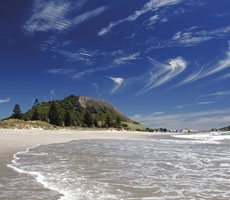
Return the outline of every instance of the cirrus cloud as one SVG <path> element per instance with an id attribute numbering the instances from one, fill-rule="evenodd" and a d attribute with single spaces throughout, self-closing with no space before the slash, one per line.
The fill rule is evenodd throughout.
<path id="1" fill-rule="evenodd" d="M 87 20 L 97 16 L 104 12 L 108 8 L 104 6 L 76 15 L 75 13 L 78 13 L 80 8 L 89 0 L 72 1 L 62 0 L 47 0 L 49 1 L 41 0 L 35 0 L 33 4 L 32 14 L 23 27 L 26 32 L 31 34 L 37 32 L 45 32 L 52 31 L 61 32 L 75 27 Z"/>
<path id="2" fill-rule="evenodd" d="M 103 36 L 112 30 L 114 27 L 126 22 L 131 22 L 136 20 L 143 15 L 148 12 L 157 10 L 162 7 L 175 5 L 178 4 L 184 0 L 151 0 L 145 4 L 142 8 L 143 9 L 137 10 L 132 14 L 125 18 L 119 20 L 115 22 L 111 22 L 107 27 L 101 29 L 101 30 L 98 34 L 99 36 Z"/>
<path id="3" fill-rule="evenodd" d="M 116 93 L 123 83 L 124 81 L 124 79 L 120 77 L 106 77 L 108 78 L 114 82 L 114 86 L 112 90 L 111 89 L 111 94 L 112 94 Z"/>
<path id="4" fill-rule="evenodd" d="M 151 58 L 149 58 L 150 62 L 152 63 L 154 67 L 153 70 L 150 71 L 147 77 L 147 82 L 146 84 L 139 94 L 143 94 L 147 92 L 148 92 L 154 88 L 158 87 L 170 81 L 185 70 L 188 64 L 186 60 L 185 60 L 181 57 L 176 57 L 178 58 L 171 59 L 166 62 L 168 63 L 161 63 Z"/>
<path id="5" fill-rule="evenodd" d="M 0 99 L 0 104 L 2 104 L 9 103 L 11 100 L 11 98 L 7 98 L 5 99 Z"/>

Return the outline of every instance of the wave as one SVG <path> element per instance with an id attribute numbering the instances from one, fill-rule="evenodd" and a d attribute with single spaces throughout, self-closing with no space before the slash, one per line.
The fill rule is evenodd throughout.
<path id="1" fill-rule="evenodd" d="M 41 173 L 33 171 L 27 171 L 23 169 L 20 169 L 20 164 L 17 162 L 21 159 L 17 156 L 25 154 L 30 155 L 34 155 L 41 156 L 48 155 L 48 153 L 40 154 L 29 153 L 31 150 L 36 148 L 42 145 L 38 144 L 37 145 L 30 147 L 29 147 L 24 151 L 20 151 L 14 154 L 13 157 L 12 163 L 7 165 L 7 167 L 8 167 L 19 173 L 26 174 L 30 175 L 31 176 L 35 177 L 35 180 L 43 186 L 43 187 L 48 189 L 59 193 L 61 197 L 60 196 L 59 200 L 68 200 L 69 198 L 68 199 L 69 194 L 65 191 L 61 190 L 56 187 L 49 185 L 46 180 L 45 175 L 44 177 Z"/>
<path id="2" fill-rule="evenodd" d="M 215 198 L 216 199 L 227 199 L 228 193 L 230 157 L 228 153 L 229 151 L 229 143 L 223 143 L 216 148 L 212 145 L 204 144 L 202 140 L 185 140 L 168 138 L 164 139 L 157 139 L 149 141 L 85 140 L 48 145 L 30 147 L 23 151 L 16 153 L 12 162 L 9 166 L 19 173 L 24 173 L 33 176 L 37 182 L 41 184 L 46 188 L 59 194 L 59 200 L 93 199 L 95 200 L 144 199 L 168 199 L 193 198 L 198 196 L 203 199 Z M 213 135 L 220 136 L 220 134 L 214 133 L 207 133 Z M 215 184 L 207 185 L 208 181 Z M 225 133 L 223 136 L 229 135 Z"/>
<path id="3" fill-rule="evenodd" d="M 230 132 L 210 132 L 208 133 L 201 133 L 187 134 L 173 135 L 171 136 L 175 138 L 188 139 L 198 141 L 205 143 L 214 143 L 218 144 L 221 143 L 217 141 L 230 140 Z"/>

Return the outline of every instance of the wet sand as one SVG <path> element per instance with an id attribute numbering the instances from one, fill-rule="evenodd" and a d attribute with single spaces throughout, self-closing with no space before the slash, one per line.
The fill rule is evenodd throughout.
<path id="1" fill-rule="evenodd" d="M 6 166 L 10 164 L 13 158 L 13 156 L 16 152 L 25 150 L 26 148 L 40 144 L 46 144 L 68 142 L 73 140 L 86 139 L 129 139 L 133 140 L 138 139 L 145 139 L 149 137 L 148 133 L 139 132 L 103 131 L 82 131 L 60 130 L 18 130 L 4 129 L 0 129 L 0 185 L 4 185 L 4 180 L 10 177 L 14 178 L 17 174 L 16 172 Z"/>

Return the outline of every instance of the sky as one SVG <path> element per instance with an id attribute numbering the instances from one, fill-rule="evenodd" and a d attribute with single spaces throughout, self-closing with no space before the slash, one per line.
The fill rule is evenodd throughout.
<path id="1" fill-rule="evenodd" d="M 155 128 L 160 127 L 175 129 L 185 128 L 204 129 L 229 125 L 230 117 L 230 0 L 111 0 L 14 0 L 0 1 L 0 119 L 11 115 L 14 104 L 19 103 L 24 113 L 30 108 L 37 97 L 40 101 L 49 101 L 55 99 L 61 99 L 71 94 L 87 96 L 107 100 L 129 117 L 147 126 Z"/>

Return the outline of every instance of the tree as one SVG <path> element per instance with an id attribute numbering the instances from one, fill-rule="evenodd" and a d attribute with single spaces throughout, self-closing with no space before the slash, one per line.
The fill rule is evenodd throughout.
<path id="1" fill-rule="evenodd" d="M 110 116 L 107 116 L 106 118 L 105 125 L 106 123 L 108 128 L 112 127 L 112 121 Z"/>
<path id="2" fill-rule="evenodd" d="M 32 121 L 39 120 L 39 114 L 37 108 L 38 107 L 35 107 L 32 112 L 32 116 L 31 119 Z"/>
<path id="3" fill-rule="evenodd" d="M 71 116 L 69 112 L 66 112 L 64 118 L 64 122 L 65 126 L 72 126 L 72 121 Z"/>
<path id="4" fill-rule="evenodd" d="M 38 99 L 36 98 L 34 102 L 33 106 L 38 106 L 40 104 Z"/>
<path id="5" fill-rule="evenodd" d="M 97 128 L 98 126 L 99 128 L 98 120 L 97 122 L 96 118 L 93 118 L 93 126 Z"/>
<path id="6" fill-rule="evenodd" d="M 116 119 L 116 124 L 117 128 L 121 127 L 121 119 L 119 115 L 118 115 Z"/>
<path id="7" fill-rule="evenodd" d="M 93 118 L 90 112 L 88 111 L 86 111 L 84 117 L 83 121 L 86 126 L 88 127 L 92 127 L 93 125 Z"/>
<path id="8" fill-rule="evenodd" d="M 52 101 L 50 105 L 49 112 L 48 111 L 48 116 L 50 123 L 50 124 L 59 126 L 61 123 L 60 116 L 59 118 L 59 113 L 57 109 L 57 107 L 55 101 Z"/>
<path id="9" fill-rule="evenodd" d="M 17 119 L 22 119 L 23 115 L 22 114 L 21 109 L 19 104 L 16 104 L 13 110 L 12 118 Z"/>

